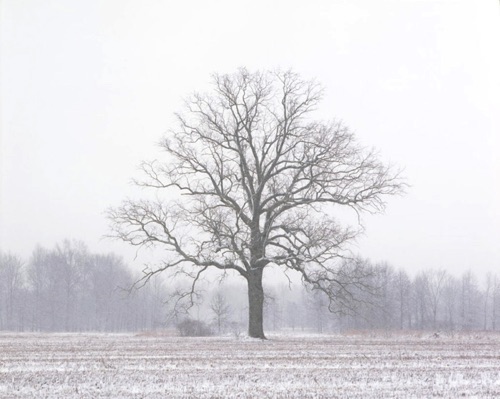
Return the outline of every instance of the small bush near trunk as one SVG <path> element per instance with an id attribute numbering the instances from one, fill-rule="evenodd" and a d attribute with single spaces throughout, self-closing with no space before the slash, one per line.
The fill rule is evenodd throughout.
<path id="1" fill-rule="evenodd" d="M 190 318 L 186 318 L 177 325 L 177 328 L 181 337 L 193 337 L 212 336 L 213 333 L 209 326 L 204 322 L 199 320 L 195 320 Z"/>

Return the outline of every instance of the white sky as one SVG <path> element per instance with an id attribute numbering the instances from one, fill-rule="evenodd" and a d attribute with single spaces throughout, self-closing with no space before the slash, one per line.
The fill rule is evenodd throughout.
<path id="1" fill-rule="evenodd" d="M 36 243 L 49 247 L 65 238 L 83 239 L 93 251 L 115 251 L 130 256 L 133 252 L 123 244 L 100 239 L 109 232 L 103 211 L 138 191 L 129 184 L 140 160 L 155 158 L 159 153 L 155 144 L 170 125 L 183 95 L 206 88 L 211 72 L 233 72 L 239 65 L 254 69 L 291 68 L 308 78 L 317 78 L 327 89 L 320 111 L 321 118 L 340 118 L 356 132 L 362 144 L 379 148 L 382 158 L 405 168 L 405 175 L 412 186 L 406 196 L 390 200 L 386 215 L 366 216 L 367 235 L 357 243 L 361 255 L 413 271 L 429 268 L 445 268 L 456 274 L 470 268 L 479 272 L 500 271 L 500 9 L 499 0 L 342 0 L 274 1 L 195 0 L 187 1 L 133 0 L 0 0 L 0 78 L 1 158 L 0 249 L 28 257 Z"/>

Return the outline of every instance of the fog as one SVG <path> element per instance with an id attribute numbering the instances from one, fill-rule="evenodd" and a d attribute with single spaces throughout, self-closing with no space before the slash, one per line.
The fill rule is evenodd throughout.
<path id="1" fill-rule="evenodd" d="M 417 1 L 350 1 L 276 2 L 130 1 L 2 0 L 1 5 L 0 39 L 1 163 L 0 249 L 28 259 L 37 244 L 50 248 L 66 238 L 83 240 L 93 252 L 115 252 L 139 270 L 145 258 L 161 259 L 161 251 L 138 255 L 125 244 L 102 238 L 110 232 L 103 211 L 129 197 L 148 196 L 130 183 L 141 160 L 162 156 L 156 144 L 173 122 L 172 114 L 181 107 L 183 95 L 207 89 L 211 72 L 229 73 L 244 65 L 250 69 L 291 68 L 306 78 L 315 78 L 326 87 L 325 97 L 318 110 L 319 117 L 340 119 L 353 129 L 362 145 L 378 148 L 381 158 L 402 168 L 410 186 L 405 196 L 390 198 L 385 215 L 364 215 L 365 234 L 352 249 L 375 262 L 385 261 L 414 275 L 422 270 L 437 268 L 459 275 L 470 269 L 482 274 L 500 267 L 500 138 L 500 6 L 495 0 Z"/>

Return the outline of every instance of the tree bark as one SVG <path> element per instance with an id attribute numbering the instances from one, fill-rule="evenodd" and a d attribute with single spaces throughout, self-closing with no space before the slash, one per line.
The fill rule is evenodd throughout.
<path id="1" fill-rule="evenodd" d="M 266 339 L 263 328 L 263 316 L 264 294 L 262 283 L 263 269 L 261 268 L 257 268 L 250 271 L 247 278 L 248 284 L 249 317 L 249 326 L 248 331 L 249 337 L 255 338 Z"/>

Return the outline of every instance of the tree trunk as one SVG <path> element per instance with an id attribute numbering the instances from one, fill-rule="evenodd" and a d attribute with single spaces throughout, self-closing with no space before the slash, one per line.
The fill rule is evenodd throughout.
<path id="1" fill-rule="evenodd" d="M 249 324 L 248 333 L 250 337 L 255 338 L 266 339 L 263 329 L 263 315 L 264 295 L 262 283 L 263 268 L 257 268 L 250 271 L 247 278 L 248 284 L 249 315 Z"/>

